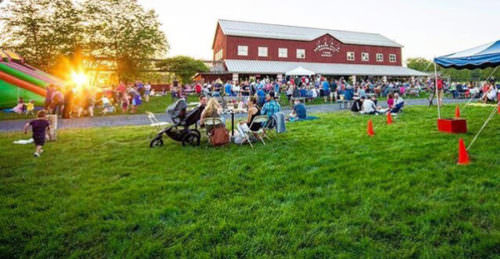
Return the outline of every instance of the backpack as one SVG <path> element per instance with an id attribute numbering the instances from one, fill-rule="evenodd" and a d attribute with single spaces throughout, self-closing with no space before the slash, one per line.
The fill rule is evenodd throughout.
<path id="1" fill-rule="evenodd" d="M 226 129 L 225 127 L 216 127 L 211 130 L 209 138 L 210 138 L 210 143 L 214 146 L 220 146 L 228 144 L 230 141 L 229 133 Z"/>

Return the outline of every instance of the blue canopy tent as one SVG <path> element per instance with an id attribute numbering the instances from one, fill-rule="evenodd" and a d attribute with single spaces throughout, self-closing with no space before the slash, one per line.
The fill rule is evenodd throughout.
<path id="1" fill-rule="evenodd" d="M 473 48 L 455 53 L 435 58 L 434 62 L 439 65 L 446 68 L 467 69 L 486 68 L 491 67 L 495 67 L 500 65 L 500 40 L 486 44 Z"/>
<path id="2" fill-rule="evenodd" d="M 496 67 L 500 66 L 500 40 L 499 40 L 486 44 L 462 51 L 434 58 L 435 78 L 437 86 L 437 69 L 436 64 L 446 68 L 466 69 L 470 69 Z M 438 117 L 441 118 L 440 114 L 440 110 L 439 99 L 438 101 Z M 438 90 L 436 86 L 436 95 Z"/>
<path id="3" fill-rule="evenodd" d="M 436 64 L 446 68 L 467 69 L 480 69 L 500 66 L 500 40 L 498 40 L 493 42 L 455 53 L 435 58 L 434 61 L 436 84 L 437 85 L 437 71 Z M 467 148 L 468 151 L 472 145 L 476 140 L 479 135 L 493 117 L 495 113 L 496 108 L 494 108 L 484 123 Z M 440 118 L 439 100 L 438 102 L 438 117 Z M 500 99 L 498 104 L 500 107 Z M 437 92 L 437 87 L 436 87 L 436 94 Z"/>

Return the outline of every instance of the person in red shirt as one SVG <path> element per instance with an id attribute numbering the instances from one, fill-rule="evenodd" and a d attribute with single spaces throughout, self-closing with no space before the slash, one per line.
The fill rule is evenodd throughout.
<path id="1" fill-rule="evenodd" d="M 202 87 L 200 83 L 198 82 L 195 86 L 195 91 L 197 95 L 200 95 L 202 90 Z"/>
<path id="2" fill-rule="evenodd" d="M 443 80 L 440 78 L 439 77 L 437 81 L 438 97 L 437 95 L 438 105 L 440 106 L 442 105 L 443 89 Z"/>
<path id="3" fill-rule="evenodd" d="M 121 81 L 117 88 L 116 89 L 116 90 L 120 95 L 121 96 L 126 93 L 127 88 L 126 88 L 125 84 Z"/>

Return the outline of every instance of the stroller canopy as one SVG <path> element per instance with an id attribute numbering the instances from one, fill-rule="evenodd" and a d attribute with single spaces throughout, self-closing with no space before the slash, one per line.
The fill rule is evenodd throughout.
<path id="1" fill-rule="evenodd" d="M 467 69 L 483 68 L 494 67 L 500 65 L 500 40 L 462 51 L 455 53 L 435 58 L 434 62 L 439 65 L 446 68 Z"/>

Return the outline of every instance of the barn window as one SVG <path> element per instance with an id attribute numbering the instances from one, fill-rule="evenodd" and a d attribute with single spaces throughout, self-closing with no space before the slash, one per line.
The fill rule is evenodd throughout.
<path id="1" fill-rule="evenodd" d="M 267 57 L 268 55 L 268 48 L 266 47 L 258 47 L 258 56 L 261 57 Z"/>
<path id="2" fill-rule="evenodd" d="M 355 59 L 355 53 L 353 52 L 347 52 L 347 60 L 350 61 L 354 61 Z"/>
<path id="3" fill-rule="evenodd" d="M 238 55 L 241 56 L 247 56 L 248 54 L 248 46 L 244 46 L 240 45 L 238 47 Z"/>
<path id="4" fill-rule="evenodd" d="M 298 59 L 305 59 L 305 53 L 306 55 L 305 49 L 297 49 L 296 56 Z"/>
<path id="5" fill-rule="evenodd" d="M 390 54 L 389 56 L 389 60 L 391 63 L 395 63 L 396 61 L 396 55 L 394 54 Z"/>
<path id="6" fill-rule="evenodd" d="M 381 53 L 377 53 L 376 56 L 376 61 L 379 62 L 383 62 L 383 54 Z"/>
<path id="7" fill-rule="evenodd" d="M 362 61 L 369 61 L 369 53 L 365 52 L 362 52 L 362 53 L 361 57 Z"/>
<path id="8" fill-rule="evenodd" d="M 288 57 L 287 48 L 279 48 L 278 51 L 278 56 L 281 58 L 286 58 Z"/>

